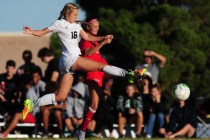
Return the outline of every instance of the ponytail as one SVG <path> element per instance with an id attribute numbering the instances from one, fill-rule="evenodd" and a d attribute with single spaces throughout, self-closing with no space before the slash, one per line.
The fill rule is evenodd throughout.
<path id="1" fill-rule="evenodd" d="M 60 17 L 59 15 L 58 20 L 61 20 L 63 16 L 63 9 L 60 13 Z"/>

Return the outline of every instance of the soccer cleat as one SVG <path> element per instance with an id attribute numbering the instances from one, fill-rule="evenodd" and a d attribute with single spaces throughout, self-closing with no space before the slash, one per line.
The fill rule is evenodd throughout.
<path id="1" fill-rule="evenodd" d="M 30 111 L 31 113 L 34 107 L 34 104 L 32 100 L 28 99 L 27 98 L 24 102 L 24 108 L 22 114 L 22 118 L 24 121 L 27 116 Z"/>
<path id="2" fill-rule="evenodd" d="M 128 70 L 128 72 L 127 76 L 128 80 L 130 83 L 134 83 L 140 86 L 143 86 L 144 85 L 143 80 L 143 78 L 142 78 L 144 74 L 146 71 L 146 69 L 139 69 L 141 70 L 137 70 L 131 71 L 133 70 Z"/>
<path id="3" fill-rule="evenodd" d="M 85 132 L 81 131 L 83 130 L 78 130 L 77 133 L 78 140 L 85 140 Z"/>
<path id="4" fill-rule="evenodd" d="M 134 83 L 135 79 L 134 74 L 134 70 L 133 72 L 130 68 L 128 71 L 127 78 L 129 82 L 130 83 Z"/>

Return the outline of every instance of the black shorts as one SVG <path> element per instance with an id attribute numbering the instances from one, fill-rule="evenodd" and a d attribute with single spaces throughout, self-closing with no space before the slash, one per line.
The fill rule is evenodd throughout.
<path id="1" fill-rule="evenodd" d="M 96 82 L 93 80 L 87 80 L 84 82 L 88 85 L 89 91 L 91 90 L 95 90 L 97 94 L 99 97 L 100 98 L 103 93 L 104 95 L 102 87 L 99 87 L 97 83 L 98 82 Z"/>

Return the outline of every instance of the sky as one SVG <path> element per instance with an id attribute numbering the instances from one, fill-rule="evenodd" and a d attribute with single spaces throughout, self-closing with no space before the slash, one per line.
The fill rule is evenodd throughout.
<path id="1" fill-rule="evenodd" d="M 29 26 L 34 29 L 41 29 L 47 27 L 53 23 L 59 16 L 60 12 L 66 3 L 70 2 L 74 2 L 75 4 L 75 0 L 0 0 L 0 32 L 21 32 L 23 26 Z M 85 12 L 80 9 L 78 19 L 81 20 L 85 19 Z"/>

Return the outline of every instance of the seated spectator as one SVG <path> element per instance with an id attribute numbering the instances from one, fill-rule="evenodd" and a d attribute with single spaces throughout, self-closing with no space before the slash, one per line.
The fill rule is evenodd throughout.
<path id="1" fill-rule="evenodd" d="M 48 138 L 49 136 L 49 131 L 48 127 L 49 129 L 50 114 L 52 114 L 52 112 L 57 120 L 58 126 L 58 130 L 60 138 L 63 138 L 64 137 L 63 132 L 62 116 L 62 112 L 65 108 L 64 104 L 63 103 L 59 103 L 55 105 L 42 106 L 41 109 L 40 107 L 42 114 L 44 129 L 43 138 Z M 58 83 L 56 82 L 51 82 L 47 83 L 47 84 L 45 88 L 45 92 L 48 93 L 53 93 L 57 91 L 58 87 Z"/>
<path id="2" fill-rule="evenodd" d="M 12 119 L 7 128 L 0 134 L 0 138 L 7 138 L 8 134 L 15 128 L 18 122 L 27 123 L 34 123 L 32 124 L 36 123 L 36 120 L 33 114 L 36 112 L 30 112 L 32 113 L 28 114 L 25 120 L 22 120 L 22 110 L 18 110 L 20 111 L 16 113 L 15 114 Z M 19 93 L 20 91 L 23 97 L 27 96 L 26 95 L 26 93 L 31 87 L 32 85 L 30 76 L 29 78 L 28 76 L 27 78 L 23 79 L 22 78 L 24 85 L 21 89 L 23 90 L 19 91 Z M 23 101 L 26 99 L 24 98 L 19 102 L 23 105 Z M 21 107 L 23 108 L 23 106 Z"/>
<path id="3" fill-rule="evenodd" d="M 137 90 L 135 85 L 131 84 L 130 84 L 126 86 L 126 95 L 122 96 L 119 96 L 117 102 L 116 109 L 117 109 L 119 113 L 118 114 L 118 121 L 120 137 L 124 137 L 123 131 L 125 124 L 128 124 L 135 123 L 136 127 L 136 136 L 139 137 L 141 136 L 142 127 L 143 123 L 143 112 L 142 114 L 143 107 L 142 102 L 142 98 L 139 93 L 136 93 Z"/>
<path id="4" fill-rule="evenodd" d="M 168 125 L 165 125 L 165 128 L 160 129 L 160 133 L 164 135 L 166 139 L 167 138 L 185 137 L 189 138 L 197 136 L 196 135 L 197 121 L 195 107 L 190 104 L 188 104 L 184 101 L 176 101 L 180 103 L 179 104 L 178 106 L 174 108 L 170 116 L 169 123 Z"/>
<path id="5" fill-rule="evenodd" d="M 156 84 L 152 86 L 151 91 L 152 96 L 149 110 L 150 110 L 149 118 L 146 129 L 146 136 L 147 138 L 151 138 L 153 135 L 153 133 L 154 127 L 156 123 L 158 124 L 158 128 L 162 128 L 165 120 L 164 115 L 166 103 L 166 97 L 165 99 L 161 92 L 160 86 L 157 84 Z"/>
<path id="6" fill-rule="evenodd" d="M 46 84 L 45 82 L 41 80 L 41 72 L 39 68 L 37 67 L 35 67 L 32 72 L 32 86 L 28 91 L 26 94 L 26 98 L 32 100 L 32 101 L 36 101 L 41 95 L 43 95 L 44 92 L 45 94 L 45 88 Z M 39 111 L 39 107 L 35 107 L 34 110 Z"/>
<path id="7" fill-rule="evenodd" d="M 66 110 L 66 115 L 65 122 L 68 130 L 70 131 L 71 135 L 74 135 L 74 131 L 82 124 L 84 112 L 85 111 L 86 103 L 84 99 L 85 95 L 85 86 L 83 82 L 80 82 L 78 83 L 72 87 L 72 93 L 67 98 L 67 102 L 66 100 L 67 105 Z"/>
<path id="8" fill-rule="evenodd" d="M 0 84 L 1 82 L 0 92 L 2 101 L 1 99 L 0 104 L 0 112 L 2 115 L 6 113 L 8 113 L 11 118 L 17 111 L 17 106 L 19 106 L 19 101 L 18 103 L 19 95 L 17 93 L 18 82 L 17 81 L 17 76 L 15 74 L 16 69 L 16 65 L 15 61 L 11 60 L 8 60 L 6 63 L 6 73 L 0 74 Z"/>
<path id="9" fill-rule="evenodd" d="M 141 93 L 143 104 L 144 109 L 143 110 L 144 122 L 145 126 L 148 122 L 150 112 L 150 108 L 151 94 L 152 81 L 151 77 L 151 73 L 147 71 L 146 71 L 143 77 L 143 80 L 144 84 L 141 90 Z"/>

